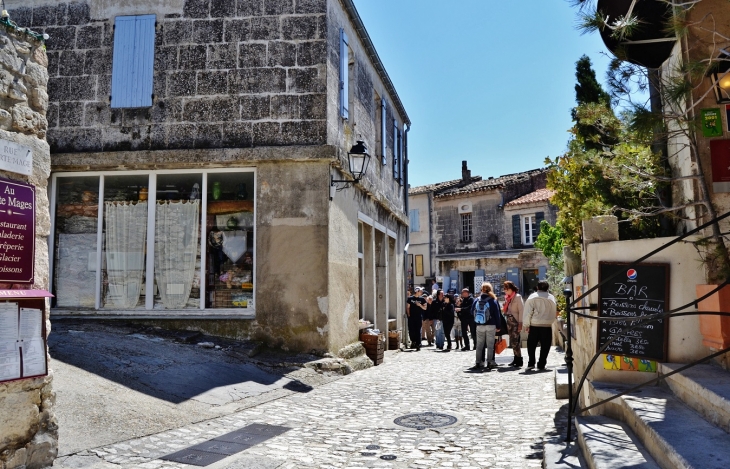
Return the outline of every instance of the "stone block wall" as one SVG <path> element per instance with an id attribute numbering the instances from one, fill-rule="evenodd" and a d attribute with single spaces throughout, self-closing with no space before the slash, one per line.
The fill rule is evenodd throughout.
<path id="1" fill-rule="evenodd" d="M 473 197 L 462 197 L 446 199 L 437 199 L 434 207 L 435 221 L 435 234 L 437 249 L 439 254 L 462 252 L 472 252 L 492 250 L 505 250 L 511 243 L 511 231 L 505 234 L 504 212 L 498 207 L 502 202 L 500 194 L 495 191 L 476 193 Z M 464 243 L 461 239 L 461 217 L 458 211 L 458 204 L 466 200 L 472 201 L 472 242 Z"/>
<path id="2" fill-rule="evenodd" d="M 0 26 L 0 138 L 31 148 L 33 155 L 33 168 L 30 177 L 0 170 L 0 177 L 30 183 L 36 186 L 36 236 L 35 283 L 31 285 L 0 284 L 0 289 L 23 288 L 48 289 L 48 254 L 45 247 L 50 230 L 50 220 L 47 193 L 47 183 L 50 172 L 50 151 L 45 139 L 47 128 L 46 114 L 48 103 L 47 87 L 48 77 L 46 67 L 48 62 L 44 45 L 31 36 L 11 27 Z M 57 453 L 58 430 L 53 410 L 55 396 L 52 389 L 52 376 L 0 383 L 0 469 L 35 469 L 51 465 Z M 50 322 L 46 317 L 46 331 L 50 331 Z"/>
<path id="3" fill-rule="evenodd" d="M 13 18 L 48 34 L 49 82 L 48 138 L 53 153 L 188 148 L 219 148 L 270 145 L 310 145 L 326 143 L 326 20 L 326 0 L 255 0 L 236 3 L 230 0 L 185 0 L 180 9 L 168 8 L 157 15 L 154 55 L 153 105 L 147 108 L 110 109 L 115 10 L 101 6 L 102 0 L 75 2 L 36 2 L 31 6 L 18 6 L 9 10 Z M 132 2 L 138 4 L 134 14 L 157 14 L 155 6 L 144 7 L 144 2 Z"/>

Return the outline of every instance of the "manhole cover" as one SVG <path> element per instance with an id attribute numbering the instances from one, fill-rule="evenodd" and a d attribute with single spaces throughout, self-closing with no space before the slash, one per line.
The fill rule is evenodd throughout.
<path id="1" fill-rule="evenodd" d="M 425 413 L 410 414 L 399 417 L 394 420 L 394 423 L 401 426 L 421 430 L 428 428 L 433 428 L 449 426 L 457 422 L 457 418 L 453 416 L 445 414 L 430 412 L 423 412 Z"/>
<path id="2" fill-rule="evenodd" d="M 385 460 L 392 461 L 390 460 L 395 460 L 397 457 L 394 455 L 382 455 L 380 458 L 380 459 Z"/>
<path id="3" fill-rule="evenodd" d="M 376 445 L 370 445 L 366 446 L 366 449 L 371 450 L 376 450 L 380 449 L 380 446 Z"/>
<path id="4" fill-rule="evenodd" d="M 361 452 L 361 456 L 368 457 L 374 456 L 377 454 L 374 452 Z"/>

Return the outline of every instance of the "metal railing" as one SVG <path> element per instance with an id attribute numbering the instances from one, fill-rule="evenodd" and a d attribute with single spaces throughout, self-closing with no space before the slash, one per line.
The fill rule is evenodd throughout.
<path id="1" fill-rule="evenodd" d="M 574 399 L 574 395 L 579 396 L 588 374 L 595 363 L 609 345 L 629 332 L 653 322 L 673 317 L 701 315 L 730 316 L 730 312 L 684 311 L 711 296 L 726 286 L 730 284 L 730 277 L 706 294 L 684 305 L 662 313 L 632 318 L 630 327 L 624 328 L 619 332 L 610 336 L 594 355 L 585 369 L 574 394 L 572 377 L 573 364 L 571 316 L 576 316 L 599 322 L 626 321 L 627 317 L 603 317 L 586 314 L 578 311 L 591 309 L 588 307 L 576 307 L 577 304 L 602 286 L 618 277 L 623 272 L 617 271 L 586 291 L 572 302 L 570 300 L 573 294 L 572 289 L 566 288 L 563 292 L 566 298 L 567 319 L 566 323 L 568 332 L 565 360 L 568 370 L 568 391 L 569 395 L 568 418 L 566 441 L 570 444 L 573 416 L 590 410 L 625 395 L 636 391 L 646 386 L 652 385 L 670 376 L 729 352 L 730 347 L 721 350 L 653 379 L 637 385 L 581 409 L 577 409 L 578 400 Z M 673 245 L 730 216 L 730 211 L 676 238 L 634 261 L 633 265 L 642 262 Z"/>

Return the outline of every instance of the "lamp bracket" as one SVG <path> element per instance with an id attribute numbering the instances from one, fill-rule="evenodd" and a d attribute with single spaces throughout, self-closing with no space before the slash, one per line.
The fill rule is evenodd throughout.
<path id="1" fill-rule="evenodd" d="M 330 200 L 332 200 L 334 192 L 339 192 L 349 187 L 353 187 L 355 183 L 359 182 L 358 178 L 354 180 L 338 179 L 334 179 L 332 175 L 330 177 Z"/>

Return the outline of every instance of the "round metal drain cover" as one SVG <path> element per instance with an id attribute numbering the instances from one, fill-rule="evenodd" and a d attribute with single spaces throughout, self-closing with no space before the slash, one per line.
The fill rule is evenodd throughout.
<path id="1" fill-rule="evenodd" d="M 361 456 L 368 457 L 374 456 L 377 454 L 374 452 L 361 452 Z"/>
<path id="2" fill-rule="evenodd" d="M 376 445 L 370 445 L 366 446 L 366 449 L 371 450 L 379 450 L 380 448 L 380 446 Z"/>
<path id="3" fill-rule="evenodd" d="M 380 458 L 380 459 L 389 461 L 394 460 L 397 458 L 395 455 L 382 455 Z"/>
<path id="4" fill-rule="evenodd" d="M 425 413 L 410 414 L 399 417 L 394 420 L 394 423 L 401 426 L 421 430 L 428 428 L 433 428 L 449 426 L 457 422 L 457 418 L 453 416 L 445 414 L 430 412 L 423 412 Z"/>

